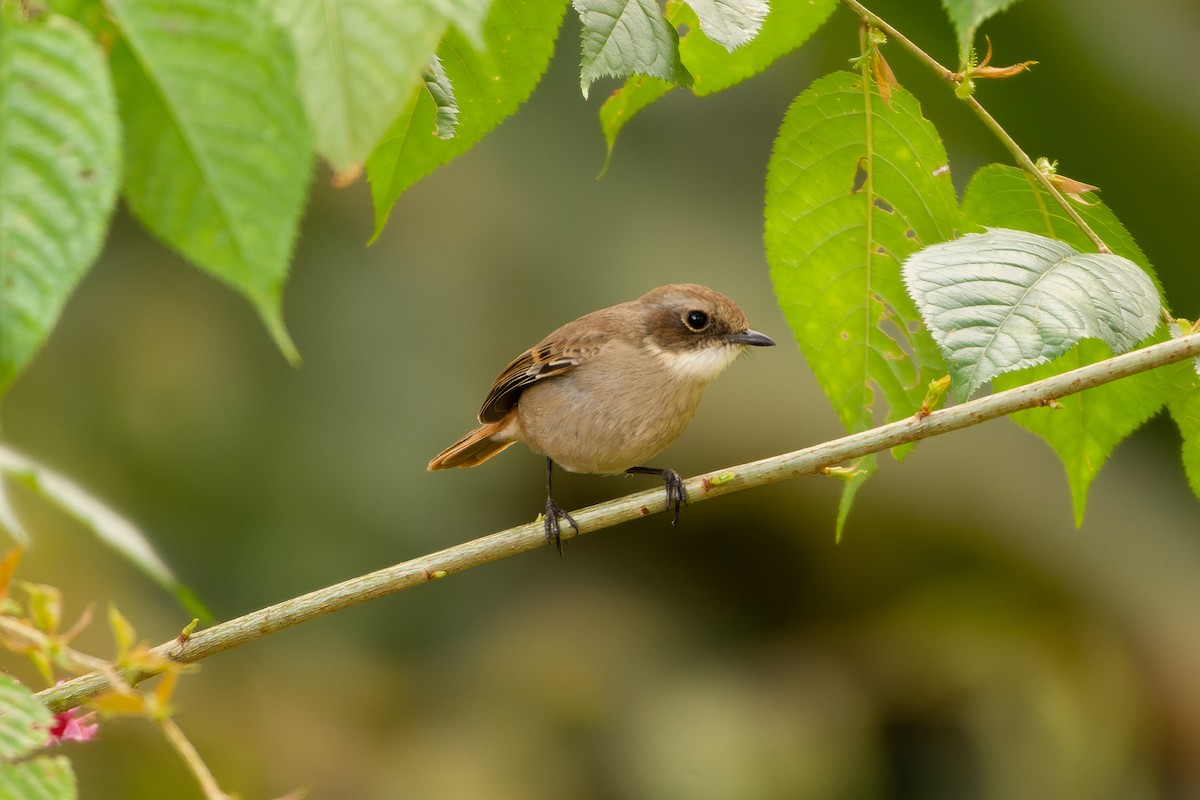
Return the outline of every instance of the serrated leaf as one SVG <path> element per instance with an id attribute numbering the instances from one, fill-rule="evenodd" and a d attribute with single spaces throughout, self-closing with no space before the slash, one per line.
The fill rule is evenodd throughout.
<path id="1" fill-rule="evenodd" d="M 637 74 L 653 77 L 676 84 L 687 85 L 692 79 L 680 60 L 678 33 L 665 19 L 656 0 L 571 0 L 582 24 L 581 90 L 586 100 L 592 82 L 603 77 L 625 78 Z"/>
<path id="2" fill-rule="evenodd" d="M 44 745 L 47 740 L 52 719 L 49 710 L 38 701 L 30 690 L 7 674 L 0 673 L 0 761 L 11 761 L 24 756 Z"/>
<path id="3" fill-rule="evenodd" d="M 290 34 L 297 60 L 297 83 L 318 152 L 330 162 L 337 173 L 364 161 L 421 84 L 421 76 L 448 24 L 447 9 L 423 0 L 400 2 L 393 0 L 279 0 L 268 5 L 276 21 Z M 461 27 L 478 33 L 479 23 L 460 13 Z M 487 5 L 476 3 L 475 13 L 482 15 Z"/>
<path id="4" fill-rule="evenodd" d="M 1045 440 L 1062 460 L 1071 489 L 1076 522 L 1082 522 L 1089 485 L 1117 444 L 1162 407 L 1164 371 L 1155 370 L 1059 399 L 1056 408 L 1034 409 L 1014 415 L 1013 420 Z M 1082 250 L 1093 246 L 1089 238 L 1041 186 L 1034 177 L 1021 170 L 1003 165 L 989 165 L 979 170 L 971 179 L 963 200 L 964 230 L 980 230 L 990 227 L 1012 228 L 1046 235 L 1067 242 Z M 1119 220 L 1096 198 L 1075 207 L 1089 225 L 1114 252 L 1135 262 L 1154 279 L 1149 262 Z M 1100 359 L 1109 351 L 1099 342 L 1085 340 L 1053 363 L 997 377 L 992 384 L 997 392 Z"/>
<path id="5" fill-rule="evenodd" d="M 435 53 L 423 77 L 425 86 L 436 106 L 435 125 L 435 135 L 440 139 L 450 139 L 454 137 L 458 121 L 458 109 L 452 85 L 439 59 Z"/>
<path id="6" fill-rule="evenodd" d="M 1003 373 L 1044 363 L 1060 356 L 1083 338 L 1098 338 L 1119 354 L 1131 348 L 1154 332 L 1160 310 L 1159 294 L 1150 278 L 1134 262 L 1117 255 L 1080 252 L 1067 243 L 1022 231 L 994 228 L 983 234 L 968 234 L 955 240 L 928 247 L 910 256 L 904 266 L 905 283 L 947 361 L 959 398 L 969 397 L 980 385 Z"/>
<path id="7" fill-rule="evenodd" d="M 769 10 L 768 0 L 687 0 L 688 4 L 698 16 L 700 29 L 707 37 L 730 52 L 754 39 L 760 30 Z"/>
<path id="8" fill-rule="evenodd" d="M 234 287 L 253 303 L 282 352 L 294 363 L 299 359 L 282 320 L 282 293 L 312 170 L 312 148 L 303 110 L 294 90 L 294 71 L 286 38 L 253 0 L 108 0 L 106 5 L 120 36 L 112 48 L 111 60 L 125 132 L 126 199 L 135 216 L 156 235 L 206 271 Z"/>
<path id="9" fill-rule="evenodd" d="M 73 771 L 69 760 L 63 755 L 39 757 L 28 761 L 12 764 L 0 763 L 0 798 L 7 800 L 74 800 L 78 795 Z"/>
<path id="10" fill-rule="evenodd" d="M 956 227 L 958 209 L 941 142 L 931 124 L 922 117 L 916 100 L 902 88 L 893 89 L 889 106 L 855 74 L 836 73 L 816 81 L 791 106 L 781 128 L 768 166 L 765 240 L 778 301 L 809 364 L 848 431 L 864 430 L 875 422 L 877 389 L 887 401 L 889 420 L 917 411 L 930 381 L 945 374 L 945 368 L 900 280 L 900 260 L 922 245 L 947 239 Z"/>
<path id="11" fill-rule="evenodd" d="M 0 475 L 22 483 L 69 514 L 91 531 L 103 542 L 140 569 L 152 579 L 174 594 L 188 611 L 208 620 L 211 616 L 190 591 L 180 583 L 153 549 L 147 537 L 134 525 L 68 479 L 8 447 L 0 445 Z"/>
<path id="12" fill-rule="evenodd" d="M 960 63 L 965 63 L 978 29 L 986 20 L 1013 5 L 1018 0 L 942 0 L 942 4 L 956 31 L 959 47 Z"/>
<path id="13" fill-rule="evenodd" d="M 73 21 L 53 15 L 42 22 L 5 21 L 0 27 L 0 298 L 0 395 L 8 388 L 52 330 L 69 295 L 99 253 L 120 184 L 120 148 L 115 97 L 102 51 Z"/>
<path id="14" fill-rule="evenodd" d="M 460 117 L 454 139 L 441 139 L 436 136 L 436 104 L 427 92 L 417 92 L 366 162 L 375 213 L 375 238 L 382 230 L 391 209 L 403 192 L 425 175 L 470 148 L 526 100 L 547 69 L 554 46 L 554 36 L 565 14 L 566 0 L 533 0 L 519 3 L 495 2 L 483 27 L 484 49 L 475 51 L 454 29 L 446 33 L 438 52 L 445 72 L 454 89 Z"/>
<path id="15" fill-rule="evenodd" d="M 1153 370 L 1058 399 L 1054 407 L 1032 409 L 1014 414 L 1011 419 L 1049 443 L 1064 465 L 1072 496 L 1075 524 L 1082 525 L 1090 485 L 1117 445 L 1160 410 L 1166 398 L 1160 370 Z M 994 385 L 997 391 L 1022 385 L 1109 358 L 1113 353 L 1104 343 L 1087 338 L 1052 362 L 998 378 Z"/>
<path id="16" fill-rule="evenodd" d="M 679 49 L 681 61 L 692 77 L 691 91 L 698 96 L 706 96 L 728 88 L 760 72 L 807 41 L 833 11 L 838 0 L 773 0 L 760 32 L 752 41 L 730 53 L 699 31 L 699 21 L 692 9 L 678 0 L 667 3 L 666 17 L 672 25 L 685 27 L 688 31 L 680 37 Z M 641 110 L 672 89 L 676 85 L 641 76 L 633 76 L 607 100 L 600 112 L 602 125 L 610 155 L 619 129 Z"/>

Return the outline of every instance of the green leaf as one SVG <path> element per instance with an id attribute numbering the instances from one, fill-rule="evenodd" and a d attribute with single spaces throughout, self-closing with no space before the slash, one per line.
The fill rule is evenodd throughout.
<path id="1" fill-rule="evenodd" d="M 750 42 L 758 33 L 769 10 L 769 4 L 764 0 L 687 0 L 699 20 L 700 29 L 709 39 L 725 48 L 729 52 Z"/>
<path id="2" fill-rule="evenodd" d="M 1082 521 L 1089 485 L 1117 444 L 1154 414 L 1162 406 L 1164 371 L 1154 370 L 1057 400 L 1057 408 L 1034 409 L 1014 415 L 1014 421 L 1044 439 L 1062 459 L 1071 489 L 1076 522 Z M 971 179 L 963 199 L 964 229 L 978 231 L 990 226 L 1024 230 L 1064 241 L 1083 251 L 1095 247 L 1087 236 L 1030 174 L 1016 168 L 991 164 L 979 170 Z M 1153 270 L 1127 230 L 1107 207 L 1094 198 L 1076 205 L 1076 210 L 1113 252 L 1135 262 L 1154 280 Z M 998 392 L 1102 358 L 1109 352 L 1101 343 L 1085 340 L 1053 363 L 999 376 L 992 383 Z"/>
<path id="3" fill-rule="evenodd" d="M 1081 253 L 1067 243 L 1026 232 L 999 228 L 930 246 L 910 256 L 904 266 L 905 283 L 948 363 L 959 397 L 964 399 L 984 383 L 1001 374 L 1054 360 L 1084 338 L 1098 338 L 1118 353 L 1129 350 L 1152 333 L 1158 322 L 1160 307 L 1158 291 L 1148 276 L 1131 260 L 1111 254 Z"/>
<path id="4" fill-rule="evenodd" d="M 942 0 L 942 4 L 956 31 L 959 48 L 960 63 L 965 64 L 978 29 L 986 20 L 1013 5 L 1018 0 Z"/>
<path id="5" fill-rule="evenodd" d="M 125 130 L 126 198 L 134 215 L 156 235 L 205 270 L 234 287 L 253 303 L 284 355 L 294 362 L 299 359 L 282 320 L 282 291 L 305 202 L 312 166 L 311 144 L 303 111 L 294 89 L 294 74 L 286 39 L 253 0 L 108 0 L 107 6 L 120 35 L 112 50 L 111 61 Z"/>
<path id="6" fill-rule="evenodd" d="M 10 448 L 0 444 L 0 478 L 5 476 L 22 483 L 69 514 L 94 533 L 100 540 L 140 569 L 153 580 L 174 594 L 180 602 L 189 612 L 206 619 L 212 617 L 190 591 L 177 580 L 170 570 L 154 551 L 148 539 L 137 527 L 66 478 Z M 27 540 L 29 536 L 24 531 L 21 535 Z"/>
<path id="7" fill-rule="evenodd" d="M 52 330 L 69 295 L 99 253 L 114 205 L 120 180 L 120 148 L 115 98 L 102 51 L 74 22 L 53 15 L 44 21 L 24 23 L 6 20 L 0 27 L 0 288 L 0 395 L 8 388 Z"/>
<path id="8" fill-rule="evenodd" d="M 868 454 L 855 465 L 853 474 L 846 479 L 840 499 L 835 527 L 835 541 L 840 543 L 842 539 L 848 517 L 854 500 L 859 490 L 875 472 L 877 468 L 877 461 L 876 454 Z"/>
<path id="9" fill-rule="evenodd" d="M 958 210 L 942 144 L 931 124 L 921 116 L 919 105 L 903 88 L 892 89 L 890 106 L 856 74 L 837 73 L 818 80 L 794 101 L 783 122 L 768 165 L 765 240 L 777 297 L 802 351 L 846 428 L 853 432 L 874 424 L 877 390 L 888 402 L 888 419 L 897 419 L 918 409 L 930 381 L 942 376 L 946 370 L 900 279 L 900 261 L 919 247 L 948 238 L 956 226 Z"/>
<path id="10" fill-rule="evenodd" d="M 1090 485 L 1116 446 L 1161 409 L 1165 401 L 1164 380 L 1159 369 L 1100 386 L 1056 400 L 1055 407 L 1026 410 L 1013 415 L 1013 420 L 1050 444 L 1064 465 L 1072 496 L 1075 524 L 1082 525 Z M 997 382 L 996 389 L 1001 390 L 1049 377 L 1112 357 L 1112 351 L 1102 342 L 1087 338 L 1054 361 L 1005 377 L 1003 384 Z"/>
<path id="11" fill-rule="evenodd" d="M 13 761 L 41 748 L 47 740 L 52 719 L 49 710 L 38 701 L 26 687 L 7 674 L 0 673 L 0 761 Z"/>
<path id="12" fill-rule="evenodd" d="M 643 109 L 649 106 L 672 89 L 673 85 L 655 78 L 637 75 L 627 79 L 624 85 L 613 92 L 601 107 L 599 117 L 606 142 L 605 170 L 614 148 L 617 136 L 622 127 Z"/>
<path id="13" fill-rule="evenodd" d="M 667 3 L 666 19 L 674 26 L 686 26 L 687 32 L 680 38 L 679 51 L 681 61 L 692 77 L 691 91 L 698 96 L 706 96 L 728 88 L 760 72 L 807 41 L 837 6 L 837 0 L 773 0 L 761 30 L 752 41 L 730 53 L 699 31 L 699 21 L 692 9 L 677 0 Z M 601 109 L 600 117 L 610 156 L 619 130 L 641 110 L 673 88 L 674 84 L 634 75 L 611 95 Z"/>
<path id="14" fill-rule="evenodd" d="M 696 31 L 697 23 L 688 6 L 675 6 L 678 16 L 669 16 L 673 24 L 686 26 L 689 32 L 680 39 L 680 55 L 684 65 L 693 78 L 691 89 L 698 96 L 706 96 L 728 88 L 761 72 L 780 58 L 804 44 L 831 14 L 837 5 L 837 0 L 772 0 L 771 7 L 758 35 L 735 51 L 729 52 Z"/>
<path id="15" fill-rule="evenodd" d="M 379 235 L 396 200 L 416 181 L 470 148 L 526 100 L 548 67 L 554 44 L 554 36 L 566 10 L 565 0 L 533 0 L 517 3 L 495 2 L 483 27 L 484 50 L 476 51 L 455 30 L 448 31 L 439 48 L 439 58 L 454 89 L 460 119 L 453 139 L 437 138 L 437 105 L 428 92 L 417 92 L 367 161 L 367 174 L 370 181 L 375 212 L 375 238 Z"/>
<path id="16" fill-rule="evenodd" d="M 63 755 L 41 757 L 14 764 L 0 763 L 0 798 L 16 800 L 74 800 L 78 795 L 73 771 L 69 760 Z"/>
<path id="17" fill-rule="evenodd" d="M 339 172 L 365 161 L 393 120 L 402 112 L 420 82 L 432 54 L 449 23 L 443 9 L 421 0 L 342 0 L 333 3 L 316 0 L 279 0 L 268 4 L 277 22 L 289 33 L 297 56 L 298 86 L 319 153 Z M 479 28 L 468 19 L 462 23 L 469 31 Z"/>
<path id="18" fill-rule="evenodd" d="M 579 16 L 582 26 L 581 89 L 586 100 L 591 83 L 602 77 L 625 78 L 636 73 L 683 85 L 691 83 L 691 77 L 680 60 L 678 35 L 675 29 L 665 20 L 656 0 L 573 0 L 573 5 Z"/>
<path id="19" fill-rule="evenodd" d="M 27 688 L 8 675 L 0 673 L 0 798 L 7 800 L 71 800 L 77 796 L 74 775 L 69 762 L 63 755 L 29 757 L 45 748 L 53 720 L 49 711 Z"/>
<path id="20" fill-rule="evenodd" d="M 1182 459 L 1187 480 L 1194 494 L 1200 499 L 1200 379 L 1189 365 L 1177 365 L 1170 370 L 1174 385 L 1168 404 L 1169 413 L 1179 429 L 1183 439 L 1182 450 Z"/>

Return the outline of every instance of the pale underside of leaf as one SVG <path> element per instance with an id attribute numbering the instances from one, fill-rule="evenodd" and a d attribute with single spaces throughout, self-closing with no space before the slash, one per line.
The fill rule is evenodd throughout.
<path id="1" fill-rule="evenodd" d="M 1083 338 L 1098 338 L 1118 353 L 1130 349 L 1155 329 L 1160 308 L 1158 293 L 1148 276 L 1133 261 L 1110 254 L 1082 253 L 1063 242 L 1020 231 L 995 229 L 983 234 L 969 234 L 951 242 L 934 245 L 910 257 L 903 268 L 906 284 L 949 365 L 960 397 L 967 397 L 979 386 L 1004 372 L 1040 364 L 1057 357 Z"/>
<path id="2" fill-rule="evenodd" d="M 425 86 L 436 106 L 435 135 L 440 139 L 450 139 L 455 136 L 459 111 L 452 84 L 445 72 L 440 59 L 435 54 L 423 76 Z"/>
<path id="3" fill-rule="evenodd" d="M 758 33 L 770 9 L 767 0 L 686 0 L 698 17 L 701 30 L 707 37 L 731 52 L 735 49 L 750 42 Z"/>
<path id="4" fill-rule="evenodd" d="M 656 0 L 572 0 L 582 25 L 581 89 L 586 100 L 592 82 L 603 77 L 623 78 L 636 74 L 644 75 L 679 84 L 689 84 L 691 79 L 679 58 L 679 35 L 666 20 Z"/>

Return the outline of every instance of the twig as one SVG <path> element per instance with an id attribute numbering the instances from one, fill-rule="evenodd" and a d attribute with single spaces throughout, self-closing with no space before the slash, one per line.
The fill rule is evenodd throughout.
<path id="1" fill-rule="evenodd" d="M 807 448 L 691 478 L 684 482 L 692 503 L 758 486 L 813 473 L 903 444 L 954 431 L 1026 409 L 1047 405 L 1050 401 L 1138 373 L 1200 355 L 1199 333 L 1151 346 L 1035 382 L 924 415 L 916 415 L 897 422 Z M 191 663 L 301 623 L 396 592 L 546 545 L 542 522 L 533 522 L 470 541 L 297 597 L 154 647 L 153 655 L 181 663 Z M 572 512 L 582 535 L 665 510 L 664 492 L 655 488 Z M 105 673 L 97 671 L 40 692 L 37 697 L 54 712 L 77 706 L 110 685 Z M 155 658 L 147 666 L 126 670 L 122 676 L 131 686 L 162 671 Z"/>
<path id="2" fill-rule="evenodd" d="M 1033 175 L 1062 208 L 1069 217 L 1103 254 L 1112 251 L 1086 222 L 1068 200 L 1000 124 L 973 96 L 968 95 L 963 99 L 971 110 L 977 115 L 988 129 L 993 132 L 1021 167 Z M 866 23 L 883 31 L 889 39 L 895 41 L 929 69 L 948 83 L 957 85 L 964 77 L 946 67 L 880 17 L 855 0 L 841 1 Z"/>

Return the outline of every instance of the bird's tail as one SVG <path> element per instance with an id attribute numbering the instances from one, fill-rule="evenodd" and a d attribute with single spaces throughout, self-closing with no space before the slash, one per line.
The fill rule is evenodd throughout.
<path id="1" fill-rule="evenodd" d="M 434 457 L 429 463 L 427 469 L 431 471 L 444 469 L 473 467 L 484 462 L 516 442 L 512 440 L 494 439 L 494 435 L 507 424 L 506 420 L 501 422 L 482 425 L 469 433 Z"/>

